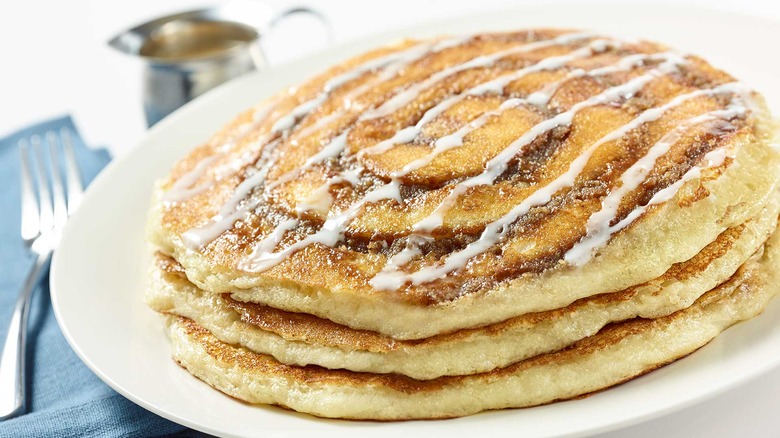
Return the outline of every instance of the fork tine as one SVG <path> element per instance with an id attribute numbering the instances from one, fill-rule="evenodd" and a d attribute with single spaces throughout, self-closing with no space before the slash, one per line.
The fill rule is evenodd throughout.
<path id="1" fill-rule="evenodd" d="M 49 149 L 50 157 L 53 206 L 53 218 L 55 227 L 63 227 L 67 219 L 68 215 L 62 178 L 60 168 L 60 163 L 58 149 L 57 135 L 54 132 L 50 131 L 46 133 L 46 139 Z"/>
<path id="2" fill-rule="evenodd" d="M 35 194 L 31 176 L 29 142 L 25 140 L 20 140 L 19 145 L 21 166 L 20 167 L 21 204 L 21 236 L 24 241 L 29 241 L 35 238 L 39 233 L 40 228 L 39 224 L 40 214 Z"/>
<path id="3" fill-rule="evenodd" d="M 61 139 L 65 155 L 67 196 L 67 209 L 69 215 L 73 213 L 80 202 L 83 192 L 83 186 L 81 181 L 81 177 L 78 165 L 73 148 L 73 144 L 69 129 L 63 128 L 61 131 Z"/>
<path id="4" fill-rule="evenodd" d="M 49 182 L 47 177 L 48 173 L 44 164 L 41 139 L 38 135 L 31 136 L 31 142 L 34 147 L 37 164 L 36 169 L 36 180 L 38 188 L 40 217 L 40 231 L 52 230 L 53 226 L 53 214 L 51 200 L 51 195 L 49 187 Z"/>

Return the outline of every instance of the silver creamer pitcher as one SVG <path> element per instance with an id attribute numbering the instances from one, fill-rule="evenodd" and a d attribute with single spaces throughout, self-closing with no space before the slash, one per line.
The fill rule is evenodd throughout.
<path id="1" fill-rule="evenodd" d="M 109 41 L 109 45 L 123 53 L 139 57 L 145 64 L 143 83 L 143 101 L 147 124 L 151 126 L 187 102 L 216 86 L 250 71 L 265 67 L 267 62 L 259 43 L 261 35 L 292 14 L 305 13 L 314 15 L 327 26 L 326 20 L 316 11 L 303 7 L 288 9 L 276 15 L 270 14 L 267 6 L 260 3 L 230 3 L 225 5 L 175 14 L 159 18 L 140 25 L 120 34 Z"/>

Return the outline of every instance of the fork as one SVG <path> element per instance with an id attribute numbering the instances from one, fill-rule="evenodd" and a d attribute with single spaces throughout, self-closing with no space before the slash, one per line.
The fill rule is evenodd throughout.
<path id="1" fill-rule="evenodd" d="M 83 190 L 69 130 L 64 128 L 60 132 L 50 131 L 45 134 L 43 139 L 38 134 L 19 141 L 22 210 L 21 235 L 23 242 L 36 259 L 28 274 L 15 304 L 9 328 L 0 359 L 0 421 L 16 416 L 25 409 L 25 366 L 27 321 L 32 294 L 48 269 L 52 253 L 59 242 L 64 225 L 79 203 Z M 60 161 L 64 164 L 66 178 L 62 178 Z M 60 150 L 64 151 L 64 159 L 60 159 Z M 47 154 L 49 165 L 45 164 Z M 33 173 L 36 184 L 33 186 Z"/>

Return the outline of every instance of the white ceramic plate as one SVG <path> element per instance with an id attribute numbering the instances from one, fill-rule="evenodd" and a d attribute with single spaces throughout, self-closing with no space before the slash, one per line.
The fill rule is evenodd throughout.
<path id="1" fill-rule="evenodd" d="M 141 304 L 146 265 L 143 229 L 153 180 L 165 175 L 173 163 L 239 112 L 265 97 L 351 55 L 400 37 L 544 26 L 562 26 L 595 29 L 610 34 L 641 37 L 662 42 L 700 55 L 764 92 L 777 114 L 780 91 L 775 75 L 780 71 L 777 57 L 765 56 L 766 44 L 777 39 L 779 24 L 729 13 L 664 6 L 636 6 L 562 5 L 554 7 L 534 7 L 489 13 L 390 33 L 338 47 L 309 58 L 234 81 L 187 105 L 152 129 L 135 150 L 115 161 L 92 183 L 81 207 L 68 225 L 52 266 L 52 300 L 62 331 L 81 359 L 109 385 L 133 401 L 161 416 L 205 432 L 228 436 L 301 436 L 305 433 L 343 436 L 398 436 L 440 433 L 446 436 L 500 435 L 523 436 L 569 436 L 608 430 L 643 421 L 698 402 L 770 369 L 780 361 L 780 299 L 756 319 L 737 325 L 693 355 L 646 376 L 588 398 L 528 409 L 492 412 L 454 420 L 427 422 L 382 423 L 323 420 L 270 407 L 252 407 L 225 396 L 186 373 L 170 359 L 169 346 L 158 316 Z"/>

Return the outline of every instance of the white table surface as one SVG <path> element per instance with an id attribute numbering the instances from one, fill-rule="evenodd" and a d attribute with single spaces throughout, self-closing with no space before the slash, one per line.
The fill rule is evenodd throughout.
<path id="1" fill-rule="evenodd" d="M 90 144 L 106 146 L 115 156 L 128 152 L 143 134 L 145 127 L 140 98 L 140 65 L 131 58 L 114 53 L 104 42 L 119 31 L 161 14 L 208 5 L 199 0 L 133 1 L 101 0 L 27 0 L 4 6 L 0 16 L 0 133 L 0 137 L 33 122 L 63 114 L 73 115 L 80 130 Z M 777 411 L 777 403 L 780 399 L 780 368 L 738 388 L 710 400 L 660 418 L 601 436 L 606 437 L 667 437 L 671 438 L 710 437 L 780 437 L 780 416 Z M 372 33 L 421 22 L 490 9 L 534 3 L 539 1 L 477 0 L 390 0 L 386 1 L 332 0 L 316 2 L 311 0 L 307 3 L 319 9 L 332 22 L 334 42 L 348 41 Z M 264 39 L 270 62 L 283 62 L 324 46 L 324 32 L 313 42 L 296 31 L 302 26 L 317 30 L 318 23 L 300 15 Z M 675 2 L 759 15 L 780 21 L 780 2 L 773 0 L 688 0 Z M 271 10 L 279 11 L 288 6 L 306 4 L 306 1 L 266 0 Z"/>

